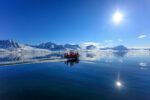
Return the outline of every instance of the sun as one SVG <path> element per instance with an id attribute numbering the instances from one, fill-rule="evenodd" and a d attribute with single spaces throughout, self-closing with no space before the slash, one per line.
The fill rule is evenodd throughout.
<path id="1" fill-rule="evenodd" d="M 113 16 L 113 21 L 118 24 L 119 23 L 121 22 L 123 18 L 123 14 L 121 12 L 117 11 Z"/>

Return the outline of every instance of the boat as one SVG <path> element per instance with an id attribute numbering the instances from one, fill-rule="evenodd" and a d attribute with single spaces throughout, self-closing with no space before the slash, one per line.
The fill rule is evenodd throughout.
<path id="1" fill-rule="evenodd" d="M 67 53 L 64 54 L 64 58 L 67 58 L 67 60 L 78 59 L 80 55 L 79 54 L 78 52 L 69 51 L 71 52 Z"/>

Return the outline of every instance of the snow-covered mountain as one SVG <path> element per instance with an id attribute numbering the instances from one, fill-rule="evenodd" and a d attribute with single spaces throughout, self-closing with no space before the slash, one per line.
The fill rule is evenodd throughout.
<path id="1" fill-rule="evenodd" d="M 0 40 L 0 49 L 5 50 L 3 49 L 10 50 L 15 50 L 19 48 L 20 48 L 19 44 L 16 42 L 12 40 Z"/>
<path id="2" fill-rule="evenodd" d="M 46 49 L 53 51 L 66 50 L 99 50 L 100 46 L 99 44 L 91 42 L 87 42 L 79 45 L 77 44 L 68 44 L 60 45 L 50 42 L 45 42 L 47 43 L 42 43 L 38 45 L 37 45 L 33 47 L 39 48 Z"/>
<path id="3" fill-rule="evenodd" d="M 27 52 L 32 51 L 41 51 L 45 52 L 50 51 L 54 51 L 69 50 L 79 50 L 80 48 L 80 46 L 78 45 L 70 44 L 60 45 L 50 42 L 42 43 L 38 45 L 33 46 L 31 45 L 26 45 L 20 44 L 12 40 L 0 40 L 0 50 L 1 52 L 8 51 L 17 51 L 19 52 L 24 51 L 22 52 L 27 51 L 25 52 L 29 51 Z"/>
<path id="4" fill-rule="evenodd" d="M 43 49 L 32 47 L 28 45 L 26 45 L 20 44 L 12 40 L 0 40 L 0 52 L 40 52 L 49 53 L 50 51 L 46 49 Z"/>
<path id="5" fill-rule="evenodd" d="M 113 50 L 119 50 L 120 51 L 121 50 L 122 51 L 123 49 L 124 51 L 129 49 L 128 48 L 122 45 L 120 45 L 115 47 L 114 46 Z"/>
<path id="6" fill-rule="evenodd" d="M 34 47 L 44 49 L 46 49 L 54 51 L 60 50 L 64 50 L 66 49 L 62 46 L 64 45 L 58 45 L 54 43 L 50 42 L 45 42 L 47 43 L 42 43 Z"/>
<path id="7" fill-rule="evenodd" d="M 45 49 L 47 49 L 53 51 L 65 50 L 69 50 L 67 49 L 72 50 L 79 50 L 80 48 L 80 46 L 78 45 L 70 44 L 60 45 L 50 42 L 45 42 L 47 43 L 42 43 L 34 47 Z"/>
<path id="8" fill-rule="evenodd" d="M 20 44 L 12 40 L 0 40 L 0 52 L 10 52 L 14 51 L 17 52 L 15 51 L 20 52 L 44 52 L 59 51 L 72 50 L 76 50 L 91 51 L 106 50 L 111 50 L 122 51 L 133 50 L 135 49 L 131 49 L 126 47 L 122 45 L 117 46 L 113 47 L 108 47 L 102 48 L 99 43 L 91 42 L 85 42 L 81 44 L 77 45 L 79 44 L 69 44 L 59 45 L 55 43 L 50 42 L 42 43 L 38 45 L 26 45 Z M 150 49 L 144 49 L 146 50 L 150 50 Z M 138 50 L 140 49 L 136 49 L 134 50 Z"/>
<path id="9" fill-rule="evenodd" d="M 46 49 L 42 49 L 34 47 L 33 47 L 26 45 L 20 45 L 20 49 L 18 49 L 18 51 L 23 52 L 29 52 L 36 53 L 34 52 L 39 53 L 37 52 L 42 53 L 50 53 L 51 51 Z"/>

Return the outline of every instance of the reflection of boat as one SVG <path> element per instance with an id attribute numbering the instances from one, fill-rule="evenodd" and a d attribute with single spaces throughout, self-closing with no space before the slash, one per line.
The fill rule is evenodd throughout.
<path id="1" fill-rule="evenodd" d="M 66 65 L 73 66 L 74 64 L 78 64 L 79 63 L 79 59 L 69 59 L 66 61 L 65 62 Z"/>
<path id="2" fill-rule="evenodd" d="M 77 52 L 70 51 L 69 53 L 65 53 L 64 56 L 64 58 L 67 58 L 68 60 L 77 59 L 79 58 L 79 53 Z"/>

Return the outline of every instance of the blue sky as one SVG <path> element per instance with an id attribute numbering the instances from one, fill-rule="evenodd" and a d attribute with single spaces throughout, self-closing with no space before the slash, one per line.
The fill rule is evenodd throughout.
<path id="1" fill-rule="evenodd" d="M 143 47 L 148 46 L 150 47 L 150 6 L 150 0 L 0 0 L 0 39 L 13 39 L 21 43 L 40 44 L 38 43 L 50 41 L 61 44 L 68 43 L 96 42 L 100 43 L 104 46 L 109 45 L 111 46 L 116 45 L 123 44 L 127 46 L 135 46 L 133 47 L 139 46 Z M 118 9 L 123 14 L 123 18 L 119 25 L 117 25 L 112 21 L 112 17 Z"/>

